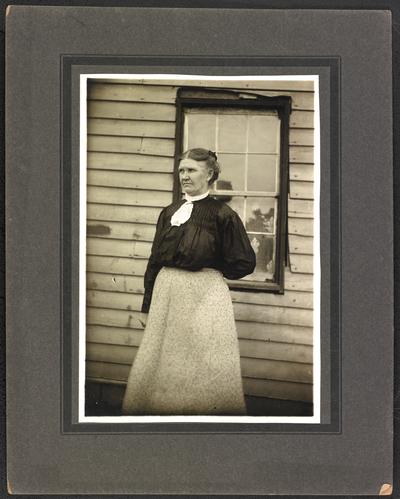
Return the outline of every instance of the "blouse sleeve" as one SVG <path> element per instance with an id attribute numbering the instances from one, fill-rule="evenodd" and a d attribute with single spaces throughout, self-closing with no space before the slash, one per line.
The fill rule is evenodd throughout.
<path id="1" fill-rule="evenodd" d="M 238 279 L 250 274 L 254 271 L 256 263 L 256 257 L 247 234 L 244 226 L 239 216 L 232 210 L 230 214 L 225 217 L 222 226 L 222 247 L 223 265 L 222 272 L 224 276 L 229 279 Z"/>
<path id="2" fill-rule="evenodd" d="M 156 229 L 156 233 L 153 241 L 151 253 L 147 266 L 144 277 L 144 285 L 145 291 L 141 311 L 145 313 L 149 311 L 152 295 L 154 284 L 157 276 L 162 267 L 156 260 L 154 256 L 155 250 L 158 246 L 158 242 L 163 226 L 164 226 L 165 210 L 162 210 L 159 216 L 157 223 Z"/>

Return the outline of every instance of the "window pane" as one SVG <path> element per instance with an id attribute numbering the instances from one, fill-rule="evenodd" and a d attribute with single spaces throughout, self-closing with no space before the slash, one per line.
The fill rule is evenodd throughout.
<path id="1" fill-rule="evenodd" d="M 227 204 L 239 215 L 243 222 L 244 220 L 244 198 L 242 197 L 236 197 L 238 196 L 234 197 L 229 201 L 226 201 Z"/>
<path id="2" fill-rule="evenodd" d="M 224 202 L 232 208 L 240 217 L 244 224 L 244 197 L 237 196 L 233 196 L 217 195 L 215 193 L 211 193 L 213 197 L 220 200 Z"/>
<path id="3" fill-rule="evenodd" d="M 215 115 L 196 114 L 186 114 L 185 118 L 187 121 L 187 137 L 185 137 L 184 144 L 187 144 L 186 149 L 201 147 L 207 149 L 215 150 L 216 126 L 216 119 Z"/>
<path id="4" fill-rule="evenodd" d="M 248 174 L 247 185 L 249 191 L 257 191 L 276 192 L 277 188 L 276 184 L 277 170 L 277 165 L 279 158 L 277 155 L 258 155 L 248 155 Z"/>
<path id="5" fill-rule="evenodd" d="M 246 141 L 247 119 L 247 115 L 218 115 L 218 150 L 222 152 L 246 152 Z"/>
<path id="6" fill-rule="evenodd" d="M 216 190 L 244 190 L 245 186 L 245 155 L 235 154 L 218 154 L 218 158 L 221 168 L 220 176 L 216 184 Z"/>
<path id="7" fill-rule="evenodd" d="M 249 238 L 256 255 L 256 267 L 254 272 L 248 276 L 243 279 L 245 280 L 259 281 L 263 282 L 272 280 L 275 272 L 275 244 L 274 237 L 260 234 L 255 234 L 248 232 Z"/>
<path id="8" fill-rule="evenodd" d="M 259 232 L 273 234 L 275 225 L 274 219 L 275 217 L 275 198 L 261 198 L 257 197 L 253 198 L 249 197 L 246 200 L 246 230 L 250 232 Z"/>
<path id="9" fill-rule="evenodd" d="M 254 116 L 249 116 L 249 128 L 248 151 L 254 153 L 279 153 L 280 145 L 279 135 L 280 127 L 280 119 L 276 116 L 263 116 L 258 115 Z"/>

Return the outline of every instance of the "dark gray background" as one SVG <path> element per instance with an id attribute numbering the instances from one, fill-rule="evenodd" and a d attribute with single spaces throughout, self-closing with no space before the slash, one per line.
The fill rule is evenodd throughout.
<path id="1" fill-rule="evenodd" d="M 7 97 L 8 117 L 8 208 L 19 229 L 10 230 L 8 267 L 9 287 L 7 352 L 9 375 L 9 478 L 15 493 L 125 493 L 134 492 L 175 493 L 347 493 L 377 493 L 384 482 L 391 483 L 392 315 L 392 211 L 390 47 L 390 18 L 387 12 L 213 11 L 135 11 L 84 9 L 36 9 L 12 8 L 9 18 L 9 92 Z M 343 337 L 342 352 L 343 370 L 343 433 L 339 435 L 96 435 L 60 435 L 59 350 L 59 165 L 59 53 L 205 55 L 342 56 L 342 129 Z"/>

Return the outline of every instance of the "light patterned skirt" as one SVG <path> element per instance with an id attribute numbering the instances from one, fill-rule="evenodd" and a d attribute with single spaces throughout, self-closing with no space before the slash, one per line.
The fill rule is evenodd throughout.
<path id="1" fill-rule="evenodd" d="M 130 372 L 123 402 L 122 412 L 126 415 L 243 415 L 246 413 L 241 376 L 239 349 L 231 299 L 228 287 L 219 271 L 207 268 L 196 272 L 164 267 L 159 273 L 156 280 L 144 335 Z"/>

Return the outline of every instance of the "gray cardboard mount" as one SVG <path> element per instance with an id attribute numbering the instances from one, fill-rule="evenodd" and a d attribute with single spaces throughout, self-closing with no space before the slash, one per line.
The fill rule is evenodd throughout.
<path id="1" fill-rule="evenodd" d="M 7 11 L 6 139 L 7 183 L 7 460 L 9 492 L 17 494 L 375 494 L 392 486 L 393 275 L 391 43 L 391 19 L 389 11 L 174 9 L 10 6 Z M 67 204 L 62 182 L 68 170 L 73 192 L 77 185 L 79 161 L 74 129 L 70 143 L 63 141 L 63 114 L 70 111 L 73 124 L 77 114 L 76 100 L 63 71 L 69 59 L 72 76 L 81 73 L 118 72 L 208 74 L 319 74 L 323 79 L 330 61 L 336 60 L 338 88 L 334 95 L 321 94 L 321 98 L 336 102 L 339 113 L 338 134 L 321 129 L 321 143 L 338 148 L 337 162 L 323 160 L 326 150 L 321 150 L 321 193 L 327 178 L 338 178 L 330 193 L 339 202 L 331 218 L 329 200 L 321 199 L 321 220 L 336 220 L 340 241 L 329 241 L 331 259 L 340 262 L 334 279 L 341 284 L 334 303 L 339 315 L 322 318 L 331 323 L 339 318 L 337 342 L 332 344 L 337 363 L 325 376 L 338 380 L 335 393 L 341 409 L 335 414 L 338 424 L 333 431 L 293 431 L 281 426 L 278 431 L 229 430 L 229 425 L 208 431 L 149 431 L 89 429 L 75 421 L 76 323 L 77 266 L 74 262 L 78 213 L 76 205 Z M 71 335 L 72 347 L 66 358 L 63 350 L 65 335 Z M 63 267 L 69 256 L 72 271 L 67 281 Z M 323 274 L 330 276 L 330 261 L 323 260 Z M 330 236 L 322 226 L 321 249 Z M 329 400 L 323 407 L 328 421 L 331 416 Z M 70 400 L 66 402 L 67 385 L 71 387 Z M 64 244 L 71 233 L 71 248 Z"/>

